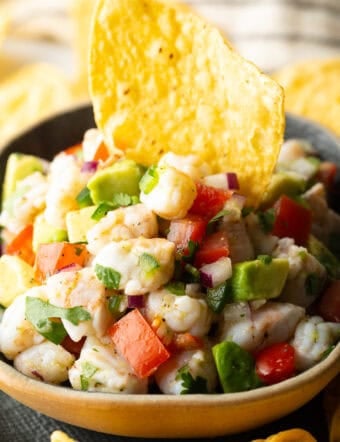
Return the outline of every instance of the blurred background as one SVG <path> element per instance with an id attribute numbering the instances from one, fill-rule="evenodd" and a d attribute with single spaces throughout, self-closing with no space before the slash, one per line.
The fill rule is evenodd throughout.
<path id="1" fill-rule="evenodd" d="M 318 121 L 340 136 L 340 0 L 186 0 L 190 6 L 220 29 L 235 49 L 279 81 L 286 88 L 286 109 Z M 0 0 L 0 105 L 2 109 L 0 117 L 0 146 L 17 133 L 44 117 L 88 99 L 87 86 L 87 46 L 90 18 L 96 0 Z"/>

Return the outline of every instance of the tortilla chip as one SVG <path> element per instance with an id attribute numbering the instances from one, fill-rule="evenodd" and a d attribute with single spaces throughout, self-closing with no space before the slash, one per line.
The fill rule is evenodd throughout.
<path id="1" fill-rule="evenodd" d="M 274 74 L 273 78 L 277 80 L 285 89 L 286 101 L 286 110 L 291 112 L 311 119 L 320 123 L 340 136 L 340 58 L 337 59 L 323 60 L 315 60 L 307 61 L 290 66 Z"/>
<path id="2" fill-rule="evenodd" d="M 91 40 L 89 75 L 91 93 L 97 125 L 104 135 L 107 144 L 112 148 L 116 146 L 126 151 L 127 156 L 147 165 L 156 163 L 164 152 L 171 151 L 182 154 L 194 153 L 210 163 L 214 172 L 223 171 L 235 171 L 238 175 L 242 192 L 248 196 L 248 204 L 257 205 L 268 184 L 281 146 L 284 128 L 283 93 L 280 86 L 231 49 L 218 31 L 188 9 L 160 0 L 100 0 L 97 6 Z"/>
<path id="3" fill-rule="evenodd" d="M 0 119 L 1 144 L 6 143 L 9 139 L 38 121 L 39 120 L 46 117 L 71 105 L 72 101 L 72 96 L 69 82 L 59 70 L 49 65 L 41 63 L 26 66 L 13 73 L 0 83 L 0 106 L 1 110 Z"/>
<path id="4" fill-rule="evenodd" d="M 71 438 L 65 433 L 61 431 L 57 430 L 51 434 L 51 438 L 50 441 L 53 442 L 76 442 L 75 440 Z"/>

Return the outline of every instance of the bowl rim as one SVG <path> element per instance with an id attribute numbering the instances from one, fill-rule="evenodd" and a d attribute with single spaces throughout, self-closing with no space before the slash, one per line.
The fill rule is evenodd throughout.
<path id="1" fill-rule="evenodd" d="M 8 363 L 0 359 L 0 390 L 7 391 L 15 390 L 19 391 L 23 389 L 27 392 L 35 393 L 38 389 L 40 394 L 48 393 L 61 399 L 61 396 L 71 399 L 76 398 L 88 403 L 97 403 L 98 399 L 102 404 L 116 405 L 118 404 L 122 406 L 132 404 L 135 406 L 145 405 L 145 402 L 154 403 L 158 406 L 170 405 L 171 404 L 185 408 L 189 405 L 199 407 L 203 405 L 213 406 L 245 404 L 252 402 L 262 401 L 268 399 L 277 393 L 281 395 L 287 394 L 291 391 L 303 387 L 324 373 L 334 369 L 335 377 L 340 371 L 340 341 L 328 356 L 323 360 L 305 371 L 300 373 L 293 377 L 275 384 L 241 392 L 231 393 L 199 394 L 178 395 L 160 394 L 121 394 L 102 392 L 91 392 L 72 389 L 71 387 L 46 383 L 29 377 L 21 373 Z"/>

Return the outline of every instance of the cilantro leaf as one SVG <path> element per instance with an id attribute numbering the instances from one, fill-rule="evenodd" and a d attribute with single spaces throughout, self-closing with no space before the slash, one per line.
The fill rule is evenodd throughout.
<path id="1" fill-rule="evenodd" d="M 258 213 L 258 217 L 260 225 L 264 233 L 268 233 L 272 230 L 275 220 L 275 210 L 273 209 L 268 209 L 267 211 Z"/>
<path id="2" fill-rule="evenodd" d="M 82 370 L 82 374 L 80 376 L 81 390 L 86 391 L 88 390 L 89 386 L 89 381 L 98 370 L 98 368 L 94 366 L 94 365 L 87 361 L 84 361 L 81 366 Z"/>
<path id="3" fill-rule="evenodd" d="M 214 217 L 210 219 L 208 224 L 211 224 L 219 220 L 225 216 L 225 215 L 229 215 L 231 212 L 231 211 L 227 209 L 222 209 L 224 210 L 219 211 Z"/>
<path id="4" fill-rule="evenodd" d="M 120 282 L 121 278 L 121 274 L 113 269 L 113 268 L 103 266 L 99 264 L 96 264 L 95 268 L 95 272 L 98 279 L 102 282 L 105 287 L 113 289 L 119 289 Z"/>
<path id="5" fill-rule="evenodd" d="M 272 261 L 272 257 L 269 255 L 258 255 L 257 258 L 257 260 L 259 260 L 264 264 L 270 264 Z"/>
<path id="6" fill-rule="evenodd" d="M 98 205 L 98 206 L 95 210 L 91 216 L 92 219 L 96 221 L 98 221 L 104 217 L 109 211 L 114 210 L 115 207 L 112 204 L 108 203 L 105 202 Z"/>
<path id="7" fill-rule="evenodd" d="M 193 377 L 189 370 L 189 367 L 186 365 L 179 370 L 175 380 L 182 380 L 182 385 L 181 383 L 182 388 L 181 395 L 186 394 L 199 394 L 204 393 L 204 394 L 208 393 L 207 384 L 207 380 L 201 376 Z"/>
<path id="8" fill-rule="evenodd" d="M 132 201 L 131 196 L 127 194 L 123 193 L 116 193 L 118 194 L 114 194 L 112 202 L 113 205 L 118 207 L 123 206 L 127 206 L 131 205 Z"/>
<path id="9" fill-rule="evenodd" d="M 60 344 L 67 334 L 67 333 L 62 323 L 50 319 L 55 318 L 65 319 L 71 322 L 72 324 L 77 325 L 82 321 L 86 321 L 91 319 L 90 313 L 82 307 L 63 308 L 55 306 L 46 301 L 41 300 L 41 299 L 28 296 L 26 299 L 25 312 L 26 319 L 30 322 L 39 333 L 47 339 L 56 344 Z"/>
<path id="10" fill-rule="evenodd" d="M 140 255 L 139 260 L 139 265 L 142 269 L 147 275 L 151 275 L 156 270 L 160 268 L 160 264 L 153 255 L 145 252 Z"/>
<path id="11" fill-rule="evenodd" d="M 172 281 L 165 285 L 165 289 L 169 291 L 169 292 L 178 296 L 182 296 L 185 295 L 185 283 L 184 283 L 180 281 Z"/>
<path id="12" fill-rule="evenodd" d="M 125 193 L 117 193 L 113 195 L 112 201 L 106 201 L 100 204 L 96 209 L 92 215 L 91 218 L 98 221 L 105 216 L 108 212 L 116 209 L 120 207 L 125 207 L 136 204 L 140 202 L 138 196 L 131 196 Z"/>

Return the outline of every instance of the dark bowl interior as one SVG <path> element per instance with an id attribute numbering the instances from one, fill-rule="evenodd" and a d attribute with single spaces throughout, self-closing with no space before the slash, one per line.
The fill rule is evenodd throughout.
<path id="1" fill-rule="evenodd" d="M 84 133 L 87 129 L 95 126 L 93 114 L 91 105 L 87 105 L 53 117 L 44 121 L 16 138 L 3 148 L 0 154 L 0 182 L 2 182 L 8 156 L 14 152 L 20 152 L 40 156 L 47 159 L 52 159 L 57 152 L 81 141 Z M 285 138 L 303 138 L 309 141 L 318 152 L 321 158 L 338 163 L 340 172 L 340 146 L 338 140 L 331 134 L 322 127 L 316 124 L 302 118 L 287 114 L 286 117 L 286 123 Z M 335 188 L 331 198 L 331 204 L 336 210 L 340 211 L 340 185 Z M 338 181 L 340 184 L 340 173 Z"/>

